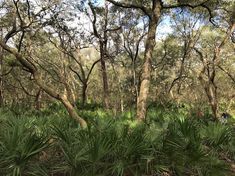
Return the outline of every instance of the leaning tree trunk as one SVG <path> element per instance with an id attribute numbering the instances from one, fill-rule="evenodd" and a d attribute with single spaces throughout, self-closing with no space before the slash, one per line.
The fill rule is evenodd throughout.
<path id="1" fill-rule="evenodd" d="M 161 13 L 161 7 L 160 2 L 155 2 L 157 3 L 153 5 L 153 11 L 150 19 L 148 32 L 145 47 L 144 60 L 144 64 L 142 70 L 141 81 L 140 86 L 139 95 L 137 103 L 137 118 L 139 121 L 143 121 L 145 119 L 147 106 L 147 100 L 149 92 L 150 87 L 151 73 L 151 61 L 152 55 L 155 45 L 155 39 L 157 28 L 158 23 Z"/>
<path id="2" fill-rule="evenodd" d="M 56 92 L 51 88 L 44 84 L 41 78 L 41 76 L 37 71 L 33 73 L 36 84 L 43 90 L 48 94 L 62 103 L 66 109 L 70 116 L 72 118 L 78 122 L 82 128 L 86 128 L 87 126 L 87 124 L 85 120 L 79 116 L 75 108 L 71 102 L 69 100 L 66 94 L 67 93 L 61 94 Z"/>
<path id="3" fill-rule="evenodd" d="M 71 104 L 66 95 L 60 95 L 59 98 L 60 96 L 60 100 L 65 107 L 68 112 L 70 116 L 71 117 L 79 123 L 82 128 L 86 128 L 87 126 L 87 125 L 86 121 L 79 116 L 76 110 L 72 104 Z"/>

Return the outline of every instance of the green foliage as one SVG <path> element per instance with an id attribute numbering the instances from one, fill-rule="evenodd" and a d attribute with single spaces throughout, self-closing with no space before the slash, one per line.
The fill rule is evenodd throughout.
<path id="1" fill-rule="evenodd" d="M 164 152 L 170 162 L 169 164 L 174 168 L 173 172 L 177 175 L 182 175 L 189 174 L 189 175 L 197 173 L 199 175 L 226 175 L 226 171 L 227 167 L 225 163 L 211 153 L 210 150 L 214 149 L 213 147 L 218 147 L 216 146 L 210 146 L 210 149 L 204 144 L 204 139 L 201 135 L 199 130 L 201 126 L 194 121 L 189 120 L 185 119 L 186 120 L 179 120 L 171 122 L 168 127 L 167 133 L 164 140 Z M 218 133 L 213 137 L 220 138 L 220 134 Z M 210 168 L 210 171 L 207 169 Z"/>
<path id="2" fill-rule="evenodd" d="M 37 133 L 36 129 L 32 127 L 28 127 L 26 119 L 11 118 L 6 121 L 1 123 L 0 142 L 0 173 L 7 175 L 10 174 L 14 176 L 19 176 L 26 172 L 34 169 L 32 163 L 32 159 L 35 157 L 46 148 L 49 146 L 47 137 L 42 133 Z"/>
<path id="3" fill-rule="evenodd" d="M 144 169 L 146 158 L 148 153 L 150 152 L 146 135 L 145 136 L 146 127 L 142 126 L 141 125 L 131 129 L 128 125 L 124 126 L 119 124 L 114 121 L 110 121 L 105 123 L 100 123 L 97 127 L 97 124 L 93 126 L 86 130 L 77 129 L 67 130 L 66 132 L 57 127 L 53 127 L 56 135 L 60 140 L 59 144 L 62 148 L 69 171 L 73 175 L 93 175 L 122 175 L 125 173 L 129 172 L 133 174 L 137 173 L 141 173 Z"/>
<path id="4" fill-rule="evenodd" d="M 226 145 L 231 141 L 232 137 L 232 131 L 229 126 L 224 125 L 220 123 L 209 123 L 208 126 L 204 127 L 202 131 L 203 138 L 205 139 L 207 145 L 210 146 L 211 146 L 217 149 L 218 147 L 218 150 L 221 146 Z"/>
<path id="5" fill-rule="evenodd" d="M 134 175 L 160 175 L 165 174 L 182 176 L 187 175 L 212 176 L 214 175 L 223 176 L 230 175 L 229 170 L 229 163 L 225 162 L 224 157 L 234 162 L 234 146 L 235 142 L 234 131 L 234 127 L 229 124 L 223 124 L 212 122 L 205 123 L 194 118 L 187 118 L 186 106 L 181 107 L 177 112 L 173 105 L 172 105 L 165 109 L 161 106 L 151 107 L 148 112 L 148 120 L 146 124 L 140 124 L 133 120 L 129 112 L 124 113 L 116 118 L 111 118 L 110 114 L 100 109 L 96 111 L 82 111 L 82 115 L 87 116 L 88 124 L 88 129 L 81 129 L 77 123 L 67 117 L 62 109 L 58 109 L 57 113 L 52 113 L 49 115 L 33 113 L 29 117 L 25 113 L 17 117 L 8 111 L 2 110 L 0 121 L 0 171 L 1 175 L 42 175 L 58 174 L 75 176 L 80 175 L 88 176 L 107 175 L 115 176 Z"/>

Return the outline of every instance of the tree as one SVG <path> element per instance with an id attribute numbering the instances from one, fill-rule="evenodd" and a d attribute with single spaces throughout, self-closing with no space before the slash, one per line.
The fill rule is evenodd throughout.
<path id="1" fill-rule="evenodd" d="M 70 68 L 77 76 L 82 84 L 82 106 L 84 106 L 86 104 L 87 100 L 87 90 L 90 76 L 96 64 L 100 62 L 100 59 L 95 61 L 95 63 L 94 61 L 90 68 L 88 68 L 88 72 L 86 74 L 86 71 L 84 67 L 80 61 L 79 61 L 80 60 L 82 60 L 82 56 L 81 55 L 77 56 L 79 57 L 79 60 L 76 58 L 73 54 L 71 57 L 73 58 L 78 65 L 80 69 L 80 73 L 77 71 L 71 66 L 70 67 Z"/>
<path id="2" fill-rule="evenodd" d="M 34 81 L 40 88 L 52 97 L 56 99 L 62 103 L 68 112 L 71 118 L 72 118 L 79 122 L 80 126 L 86 128 L 87 124 L 85 120 L 79 116 L 72 104 L 69 100 L 66 92 L 56 91 L 53 87 L 46 84 L 43 78 L 42 70 L 48 70 L 43 66 L 41 70 L 41 65 L 35 61 L 37 60 L 33 54 L 28 52 L 27 53 L 23 52 L 23 47 L 30 47 L 30 45 L 24 44 L 24 40 L 28 36 L 27 42 L 31 44 L 30 37 L 33 38 L 32 33 L 36 31 L 35 35 L 36 34 L 42 32 L 44 27 L 53 21 L 48 21 L 45 14 L 47 13 L 50 14 L 50 9 L 56 8 L 58 2 L 49 2 L 45 4 L 42 3 L 41 8 L 39 5 L 40 10 L 35 13 L 34 9 L 30 8 L 35 5 L 31 1 L 27 0 L 26 3 L 22 3 L 19 1 L 13 1 L 9 3 L 9 7 L 10 11 L 8 12 L 12 14 L 10 23 L 12 27 L 0 41 L 0 46 L 5 50 L 10 53 L 14 56 L 16 61 L 21 65 L 24 70 L 31 74 Z M 16 42 L 13 46 L 9 44 L 9 39 L 17 38 Z M 66 87 L 66 83 L 62 81 L 62 84 Z M 30 48 L 27 49 L 30 51 Z"/>
<path id="3" fill-rule="evenodd" d="M 93 32 L 94 36 L 98 39 L 100 56 L 101 70 L 102 74 L 103 90 L 103 94 L 104 104 L 107 109 L 110 107 L 110 102 L 109 98 L 110 94 L 108 82 L 107 69 L 106 62 L 109 57 L 108 48 L 108 41 L 109 33 L 120 29 L 120 27 L 113 28 L 109 27 L 109 17 L 108 19 L 109 12 L 109 8 L 107 3 L 106 3 L 104 8 L 100 9 L 94 6 L 90 0 L 89 3 L 88 3 L 92 13 L 93 17 L 92 22 Z M 98 16 L 97 11 L 100 10 L 101 12 L 102 17 L 100 21 L 96 21 L 98 20 Z M 98 22 L 102 25 L 99 27 L 97 23 Z M 99 28 L 101 29 L 99 32 Z"/>
<path id="4" fill-rule="evenodd" d="M 222 60 L 221 54 L 222 50 L 229 38 L 231 29 L 229 28 L 227 33 L 223 34 L 219 34 L 221 37 L 219 41 L 217 38 L 217 41 L 213 38 L 216 43 L 213 43 L 210 48 L 203 48 L 199 49 L 195 46 L 194 49 L 198 55 L 203 65 L 199 75 L 198 78 L 200 82 L 203 87 L 206 94 L 208 98 L 209 104 L 210 104 L 214 119 L 218 121 L 218 87 L 216 81 L 217 70 L 218 68 L 222 68 L 221 64 Z M 207 33 L 207 38 L 209 38 Z M 206 40 L 205 37 L 204 40 Z M 208 42 L 207 45 L 208 47 Z"/>
<path id="5" fill-rule="evenodd" d="M 147 100 L 149 93 L 151 76 L 151 72 L 152 68 L 151 63 L 152 56 L 155 44 L 155 38 L 157 30 L 157 27 L 160 19 L 163 14 L 164 10 L 166 10 L 178 8 L 196 8 L 200 7 L 206 9 L 209 13 L 210 17 L 210 21 L 212 21 L 212 12 L 210 8 L 209 7 L 210 3 L 214 3 L 213 1 L 209 1 L 207 0 L 198 2 L 184 1 L 177 1 L 176 3 L 172 4 L 165 3 L 161 0 L 153 0 L 149 2 L 143 1 L 132 1 L 129 3 L 116 1 L 114 0 L 106 0 L 117 6 L 124 8 L 132 8 L 141 10 L 148 19 L 149 19 L 147 37 L 145 42 L 144 63 L 142 70 L 141 80 L 139 94 L 137 105 L 137 119 L 142 122 L 145 118 L 146 114 Z"/>
<path id="6" fill-rule="evenodd" d="M 53 34 L 58 36 L 59 37 L 54 37 L 50 36 L 50 40 L 53 45 L 58 49 L 58 52 L 61 52 L 68 59 L 65 59 L 69 68 L 78 78 L 78 79 L 82 85 L 82 105 L 83 107 L 86 103 L 87 99 L 87 90 L 90 77 L 91 74 L 96 64 L 100 63 L 100 59 L 94 61 L 88 69 L 88 65 L 83 62 L 87 62 L 84 58 L 84 57 L 81 52 L 82 49 L 89 48 L 90 44 L 89 39 L 84 41 L 87 43 L 83 46 L 79 43 L 82 36 L 81 37 L 82 32 L 78 31 L 74 28 L 69 28 L 67 24 L 62 20 L 57 17 L 56 21 L 53 26 L 54 28 Z M 76 98 L 73 98 L 74 102 L 76 101 Z M 89 38 L 89 35 L 85 37 Z M 72 84 L 73 80 L 72 82 L 69 84 Z"/>
<path id="7" fill-rule="evenodd" d="M 127 11 L 125 11 L 125 15 L 126 17 L 121 24 L 125 25 L 125 27 L 122 31 L 123 41 L 123 49 L 127 54 L 128 58 L 130 58 L 131 62 L 131 69 L 132 81 L 132 87 L 134 94 L 135 98 L 135 102 L 136 104 L 138 99 L 139 93 L 139 74 L 137 70 L 141 62 L 140 61 L 140 51 L 142 43 L 146 35 L 146 26 L 145 21 L 142 17 L 142 15 L 134 10 L 133 12 Z M 143 22 L 143 26 L 139 27 L 138 24 Z"/>

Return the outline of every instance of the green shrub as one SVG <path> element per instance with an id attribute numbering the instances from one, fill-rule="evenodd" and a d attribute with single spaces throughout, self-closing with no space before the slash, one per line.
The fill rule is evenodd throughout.
<path id="1" fill-rule="evenodd" d="M 23 174 L 33 170 L 36 163 L 32 163 L 33 159 L 39 155 L 43 150 L 49 146 L 48 142 L 48 138 L 43 133 L 39 133 L 32 127 L 28 127 L 27 124 L 28 123 L 25 119 L 17 118 L 11 118 L 6 120 L 1 123 L 0 138 L 0 173 L 3 175 L 8 175 L 19 176 Z"/>

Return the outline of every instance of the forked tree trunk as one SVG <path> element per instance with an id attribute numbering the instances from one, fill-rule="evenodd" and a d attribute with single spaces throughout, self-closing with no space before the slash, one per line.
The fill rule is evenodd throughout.
<path id="1" fill-rule="evenodd" d="M 161 15 L 161 5 L 159 1 L 158 1 L 153 4 L 153 9 L 150 20 L 149 25 L 149 27 L 146 41 L 145 46 L 144 60 L 144 64 L 142 69 L 141 82 L 140 86 L 139 95 L 137 103 L 137 118 L 139 121 L 143 121 L 145 119 L 147 106 L 147 99 L 149 94 L 151 75 L 151 63 L 152 55 L 155 45 L 155 38 L 157 29 L 158 22 Z"/>

